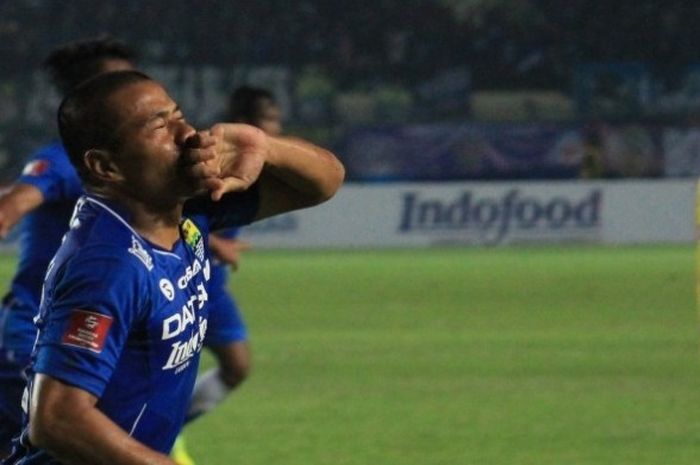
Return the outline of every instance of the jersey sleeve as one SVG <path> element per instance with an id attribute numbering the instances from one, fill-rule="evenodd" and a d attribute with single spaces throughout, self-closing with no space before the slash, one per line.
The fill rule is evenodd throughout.
<path id="1" fill-rule="evenodd" d="M 23 184 L 27 184 L 35 187 L 41 191 L 46 201 L 51 202 L 76 199 L 82 194 L 82 185 L 76 172 L 62 146 L 56 144 L 41 149 L 32 156 L 25 166 L 22 173 L 17 182 Z"/>
<path id="2" fill-rule="evenodd" d="M 141 320 L 148 302 L 148 284 L 146 280 L 146 269 L 128 256 L 102 253 L 96 255 L 81 252 L 79 256 L 69 261 L 57 277 L 54 289 L 46 295 L 46 303 L 41 313 L 39 325 L 40 329 L 36 345 L 34 371 L 48 375 L 63 382 L 89 392 L 99 398 L 102 394 L 114 371 L 132 327 Z"/>
<path id="3" fill-rule="evenodd" d="M 203 196 L 192 199 L 186 202 L 184 209 L 184 216 L 205 216 L 209 231 L 215 231 L 230 227 L 243 226 L 249 224 L 254 220 L 259 208 L 259 193 L 258 184 L 254 183 L 247 191 L 226 194 L 218 201 L 213 201 L 207 196 Z"/>

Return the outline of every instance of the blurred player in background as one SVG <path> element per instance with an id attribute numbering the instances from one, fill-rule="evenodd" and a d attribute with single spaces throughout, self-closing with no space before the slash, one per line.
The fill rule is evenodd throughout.
<path id="1" fill-rule="evenodd" d="M 234 90 L 230 98 L 229 107 L 229 118 L 234 122 L 238 122 L 252 125 L 258 127 L 268 134 L 274 136 L 282 134 L 282 112 L 273 94 L 266 90 L 261 88 L 248 86 L 241 86 Z"/>
<path id="2" fill-rule="evenodd" d="M 229 268 L 238 269 L 240 254 L 249 248 L 249 244 L 238 239 L 239 228 L 229 228 L 211 234 L 209 238 L 211 251 L 213 256 L 210 286 L 210 297 L 211 309 L 206 344 L 216 357 L 219 365 L 199 377 L 195 387 L 192 404 L 188 416 L 188 422 L 210 410 L 223 401 L 227 394 L 245 380 L 250 372 L 251 360 L 246 328 L 234 297 L 228 292 Z M 281 111 L 272 93 L 260 88 L 243 86 L 236 89 L 231 95 L 227 120 L 257 126 L 270 136 L 279 136 L 282 131 Z M 181 465 L 193 465 L 194 461 L 187 451 L 184 440 L 180 435 L 174 446 L 172 456 Z"/>
<path id="3" fill-rule="evenodd" d="M 21 429 L 21 400 L 25 382 L 22 371 L 28 363 L 36 334 L 33 319 L 38 312 L 43 280 L 49 263 L 61 243 L 77 198 L 82 194 L 82 185 L 60 142 L 56 140 L 33 154 L 16 182 L 0 196 L 0 236 L 5 237 L 11 228 L 20 221 L 19 265 L 8 292 L 3 298 L 0 313 L 0 458 L 7 453 L 11 437 Z M 133 52 L 121 43 L 108 38 L 75 43 L 57 49 L 45 60 L 44 65 L 58 93 L 64 95 L 77 84 L 97 74 L 105 72 L 132 69 Z"/>

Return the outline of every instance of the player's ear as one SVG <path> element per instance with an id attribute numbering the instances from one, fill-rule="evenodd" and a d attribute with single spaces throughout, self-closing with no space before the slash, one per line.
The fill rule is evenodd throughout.
<path id="1" fill-rule="evenodd" d="M 84 153 L 83 160 L 87 169 L 96 180 L 108 182 L 120 181 L 124 179 L 124 178 L 118 166 L 113 161 L 111 152 L 100 149 L 90 149 Z"/>

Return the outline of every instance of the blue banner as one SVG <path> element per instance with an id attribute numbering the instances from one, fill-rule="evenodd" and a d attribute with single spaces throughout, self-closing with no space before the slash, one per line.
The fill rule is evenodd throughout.
<path id="1" fill-rule="evenodd" d="M 361 181 L 491 179 L 559 179 L 615 177 L 648 177 L 660 175 L 663 154 L 660 129 L 638 125 L 574 124 L 503 124 L 471 123 L 459 124 L 445 124 L 411 125 L 356 129 L 346 133 L 336 148 L 345 163 L 350 178 Z"/>

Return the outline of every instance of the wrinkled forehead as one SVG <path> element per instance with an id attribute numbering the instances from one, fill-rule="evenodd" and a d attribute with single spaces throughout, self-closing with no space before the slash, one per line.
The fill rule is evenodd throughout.
<path id="1" fill-rule="evenodd" d="M 137 125 L 146 121 L 155 114 L 164 111 L 172 110 L 176 105 L 163 86 L 156 82 L 148 80 L 149 81 L 141 81 L 129 84 L 111 94 L 107 101 L 111 115 L 114 119 L 114 124 L 117 128 L 133 124 Z"/>

